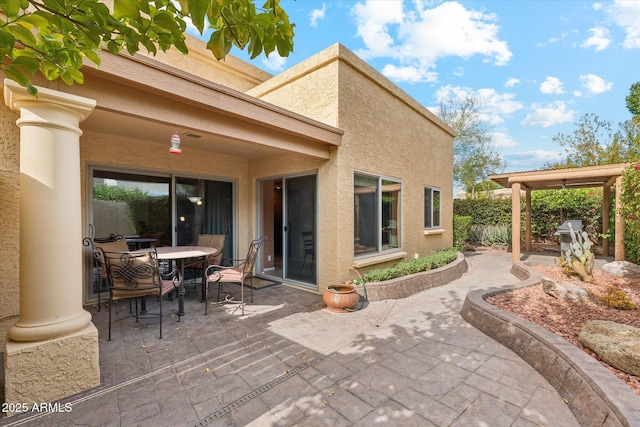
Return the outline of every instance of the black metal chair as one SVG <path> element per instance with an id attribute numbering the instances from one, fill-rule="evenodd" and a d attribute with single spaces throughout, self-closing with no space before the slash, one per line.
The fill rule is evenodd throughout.
<path id="1" fill-rule="evenodd" d="M 96 249 L 100 247 L 105 251 L 110 251 L 121 252 L 129 250 L 128 244 L 123 236 L 119 234 L 112 234 L 108 237 L 100 238 L 94 238 L 94 227 L 91 224 L 90 228 L 91 232 L 91 236 L 83 238 L 83 246 L 90 248 L 93 260 L 93 268 L 97 269 L 94 278 L 94 291 L 98 296 L 98 311 L 101 311 L 101 293 L 108 290 L 108 278 L 107 273 L 104 267 L 104 260 L 100 254 Z"/>
<path id="2" fill-rule="evenodd" d="M 300 271 L 304 269 L 305 264 L 308 257 L 311 257 L 310 265 L 312 266 L 315 261 L 315 257 L 314 238 L 313 231 L 303 231 L 301 233 L 303 241 L 303 254 L 304 252 L 303 262 L 301 266 Z"/>
<path id="3" fill-rule="evenodd" d="M 136 323 L 139 319 L 138 301 L 148 296 L 156 296 L 159 300 L 159 311 L 158 316 L 160 320 L 160 338 L 162 338 L 162 319 L 163 313 L 162 306 L 163 296 L 179 288 L 180 282 L 180 272 L 176 269 L 165 275 L 160 272 L 156 249 L 152 248 L 147 251 L 125 252 L 107 252 L 98 246 L 97 250 L 105 261 L 105 265 L 109 280 L 109 332 L 108 339 L 111 340 L 112 309 L 114 299 L 135 299 L 135 313 Z M 178 322 L 181 317 L 178 313 Z M 144 313 L 148 315 L 153 313 Z"/>
<path id="4" fill-rule="evenodd" d="M 208 289 L 210 283 L 218 283 L 218 303 L 220 300 L 220 294 L 223 283 L 231 283 L 240 284 L 241 300 L 237 300 L 230 294 L 225 297 L 225 302 L 239 303 L 241 306 L 243 316 L 245 307 L 244 294 L 245 280 L 250 279 L 250 287 L 251 303 L 253 303 L 253 285 L 254 267 L 258 252 L 264 243 L 268 240 L 266 236 L 263 236 L 258 239 L 252 241 L 250 245 L 246 258 L 241 260 L 230 260 L 235 264 L 231 266 L 212 265 L 207 268 L 205 273 L 206 279 L 204 292 L 205 308 L 205 315 L 208 314 Z"/>

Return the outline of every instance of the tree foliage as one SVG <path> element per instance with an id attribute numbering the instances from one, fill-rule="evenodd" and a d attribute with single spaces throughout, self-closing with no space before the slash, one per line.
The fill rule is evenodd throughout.
<path id="1" fill-rule="evenodd" d="M 640 82 L 635 82 L 637 83 L 632 84 L 630 88 L 630 93 L 625 99 L 627 108 L 633 117 L 636 118 L 640 115 Z"/>
<path id="2" fill-rule="evenodd" d="M 455 130 L 457 134 L 454 140 L 454 180 L 463 186 L 467 193 L 475 193 L 476 184 L 489 182 L 487 176 L 501 172 L 504 168 L 504 164 L 495 147 L 488 129 L 480 117 L 481 100 L 472 94 L 459 97 L 449 97 L 440 101 L 438 116 Z"/>
<path id="3" fill-rule="evenodd" d="M 113 55 L 125 51 L 132 55 L 143 48 L 152 54 L 174 47 L 186 55 L 185 33 L 189 19 L 202 35 L 206 30 L 213 30 L 206 46 L 218 60 L 223 59 L 234 46 L 247 50 L 252 58 L 277 51 L 280 56 L 286 57 L 293 49 L 293 25 L 279 4 L 280 0 L 266 0 L 262 8 L 257 8 L 253 0 L 155 0 L 151 1 L 115 0 L 0 0 L 0 68 L 6 76 L 27 87 L 30 93 L 35 94 L 36 90 L 31 84 L 31 76 L 38 71 L 49 80 L 62 79 L 66 84 L 83 83 L 82 65 L 85 58 L 96 65 L 100 65 L 100 50 L 106 50 Z M 113 4 L 111 11 L 106 4 Z"/>
<path id="4" fill-rule="evenodd" d="M 547 168 L 590 166 L 597 165 L 630 162 L 640 160 L 640 117 L 638 113 L 640 109 L 640 82 L 631 85 L 630 94 L 626 98 L 627 108 L 634 117 L 630 120 L 620 123 L 616 130 L 610 121 L 603 120 L 593 113 L 583 115 L 576 124 L 576 128 L 572 134 L 559 133 L 553 137 L 553 141 L 565 148 L 566 155 L 565 159 L 559 162 L 547 164 Z"/>

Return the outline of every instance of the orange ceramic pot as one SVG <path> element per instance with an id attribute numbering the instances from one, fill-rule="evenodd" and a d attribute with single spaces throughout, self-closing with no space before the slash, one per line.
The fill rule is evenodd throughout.
<path id="1" fill-rule="evenodd" d="M 340 312 L 338 313 L 346 312 L 353 309 L 360 300 L 360 296 L 356 291 L 354 286 L 349 284 L 338 284 L 336 285 L 330 285 L 323 295 L 323 300 L 329 310 L 333 312 Z"/>

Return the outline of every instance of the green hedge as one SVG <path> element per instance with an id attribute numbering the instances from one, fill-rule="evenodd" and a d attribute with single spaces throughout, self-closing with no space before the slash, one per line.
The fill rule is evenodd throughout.
<path id="1" fill-rule="evenodd" d="M 511 224 L 511 199 L 501 199 L 480 198 L 474 199 L 454 200 L 454 215 L 465 216 L 471 216 L 473 225 L 488 225 Z"/>
<path id="2" fill-rule="evenodd" d="M 433 253 L 415 260 L 401 262 L 389 268 L 372 270 L 363 274 L 362 277 L 365 282 L 377 282 L 396 278 L 420 272 L 427 271 L 444 266 L 454 261 L 457 257 L 457 250 L 454 248 L 449 249 Z"/>

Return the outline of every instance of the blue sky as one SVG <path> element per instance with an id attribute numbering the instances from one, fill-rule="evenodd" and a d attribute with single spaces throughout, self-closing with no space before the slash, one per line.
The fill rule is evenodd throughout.
<path id="1" fill-rule="evenodd" d="M 631 118 L 624 102 L 631 85 L 640 80 L 640 0 L 623 0 L 602 2 L 565 0 L 514 0 L 510 1 L 346 0 L 281 0 L 282 6 L 295 24 L 294 53 L 285 59 L 273 54 L 268 58 L 260 57 L 249 62 L 273 74 L 284 70 L 337 42 L 347 47 L 419 102 L 435 112 L 443 96 L 472 93 L 483 99 L 482 115 L 493 136 L 493 141 L 506 163 L 506 171 L 523 171 L 541 168 L 545 163 L 558 160 L 565 151 L 551 140 L 554 135 L 574 132 L 576 122 L 585 114 L 592 113 L 615 124 Z M 234 55 L 246 60 L 244 52 L 232 51 Z"/>

